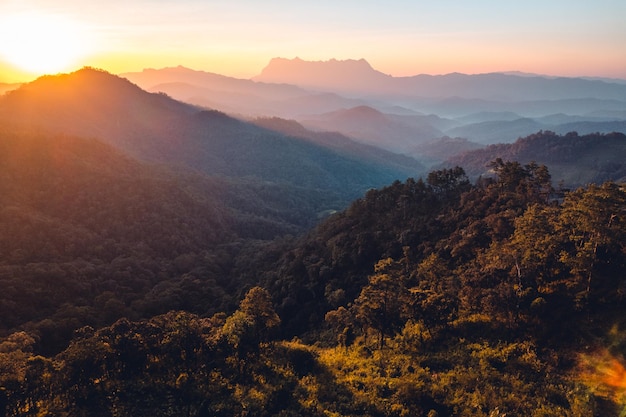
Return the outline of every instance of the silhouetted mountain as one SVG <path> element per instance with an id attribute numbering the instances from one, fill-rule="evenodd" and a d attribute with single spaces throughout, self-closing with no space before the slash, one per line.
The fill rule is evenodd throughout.
<path id="1" fill-rule="evenodd" d="M 305 61 L 298 58 L 291 60 L 283 58 L 273 58 L 258 76 L 251 78 L 256 81 L 276 83 L 286 83 L 313 90 L 329 92 L 361 92 L 367 94 L 374 92 L 380 93 L 385 92 L 396 93 L 393 89 L 393 78 L 373 69 L 368 62 L 363 59 L 357 60 L 347 60 L 343 61 L 332 59 L 328 61 Z"/>
<path id="2" fill-rule="evenodd" d="M 134 84 L 105 72 L 88 68 L 69 74 L 42 77 L 11 92 L 0 99 L 0 118 L 3 123 L 25 125 L 51 131 L 85 137 L 95 137 L 100 138 L 142 159 L 162 160 L 170 157 L 171 150 L 176 129 L 186 118 L 198 112 L 197 108 L 171 99 L 164 95 L 146 93 Z"/>
<path id="3" fill-rule="evenodd" d="M 337 131 L 358 141 L 392 151 L 401 153 L 421 142 L 439 137 L 443 135 L 441 131 L 433 127 L 428 119 L 422 116 L 392 116 L 384 114 L 377 110 L 367 106 L 361 106 L 353 108 L 335 111 L 300 121 L 304 126 L 320 130 Z"/>
<path id="4" fill-rule="evenodd" d="M 274 84 L 234 78 L 201 71 L 196 71 L 179 66 L 175 68 L 147 69 L 141 72 L 120 74 L 148 91 L 165 93 L 178 100 L 193 104 L 218 110 L 231 114 L 238 114 L 250 116 L 270 116 L 293 117 L 304 114 L 328 112 L 343 107 L 353 107 L 364 103 L 357 100 L 344 98 L 330 93 L 312 93 L 301 88 L 283 83 Z"/>
<path id="5" fill-rule="evenodd" d="M 564 135 L 559 135 L 550 131 L 544 131 L 520 139 L 510 144 L 494 144 L 483 149 L 467 152 L 451 158 L 446 162 L 447 166 L 463 166 L 470 176 L 489 175 L 489 163 L 497 158 L 501 158 L 506 161 L 518 161 L 522 163 L 529 163 L 533 161 L 550 166 L 554 184 L 562 181 L 568 186 L 585 185 L 591 183 L 600 183 L 607 180 L 622 181 L 626 178 L 626 135 L 621 133 L 593 134 L 580 135 L 574 132 Z"/>
<path id="6" fill-rule="evenodd" d="M 484 111 L 466 115 L 462 117 L 455 118 L 455 120 L 461 123 L 466 124 L 487 122 L 496 121 L 511 121 L 523 118 L 518 114 L 511 112 L 504 111 L 496 112 L 488 111 Z"/>
<path id="7" fill-rule="evenodd" d="M 535 119 L 525 118 L 514 120 L 503 120 L 484 122 L 464 125 L 445 130 L 445 134 L 456 137 L 463 137 L 475 142 L 483 144 L 510 143 L 518 138 L 527 136 L 529 132 L 535 132 L 541 130 L 549 130 L 560 134 L 564 134 L 575 131 L 582 135 L 597 133 L 626 132 L 626 120 L 607 120 L 597 117 L 572 116 L 561 114 L 559 115 L 552 115 Z"/>
<path id="8" fill-rule="evenodd" d="M 580 121 L 567 123 L 554 126 L 551 130 L 561 134 L 564 134 L 575 131 L 582 135 L 597 133 L 626 132 L 626 120 L 617 120 L 613 121 Z"/>
<path id="9" fill-rule="evenodd" d="M 354 198 L 367 189 L 416 174 L 389 167 L 373 166 L 307 141 L 287 137 L 214 111 L 201 111 L 196 107 L 176 101 L 162 94 L 147 93 L 127 80 L 94 69 L 84 69 L 72 74 L 43 77 L 7 95 L 0 100 L 0 121 L 7 124 L 22 125 L 86 137 L 98 137 L 140 159 L 197 169 L 207 174 L 250 178 L 331 192 L 348 199 Z"/>
<path id="10" fill-rule="evenodd" d="M 378 147 L 363 144 L 337 132 L 315 132 L 307 129 L 296 121 L 276 118 L 260 118 L 253 121 L 253 123 L 271 130 L 277 131 L 289 136 L 306 139 L 323 146 L 334 149 L 343 154 L 361 158 L 366 161 L 383 166 L 396 165 L 399 170 L 425 171 L 424 167 L 414 159 L 403 155 L 390 152 Z"/>
<path id="11" fill-rule="evenodd" d="M 552 78 L 536 76 L 523 76 L 497 73 L 470 75 L 455 73 L 444 75 L 419 75 L 408 77 L 392 77 L 375 70 L 364 60 L 309 62 L 296 58 L 292 60 L 281 58 L 274 58 L 270 62 L 254 80 L 275 83 L 284 82 L 310 89 L 325 91 L 346 92 L 365 95 L 395 95 L 429 97 L 454 97 L 506 101 L 552 100 L 561 99 L 588 98 L 626 100 L 626 85 L 578 78 Z"/>
<path id="12" fill-rule="evenodd" d="M 146 69 L 141 72 L 124 73 L 119 75 L 146 90 L 152 90 L 160 85 L 173 83 L 188 84 L 197 87 L 218 92 L 223 92 L 227 91 L 244 95 L 257 95 L 262 96 L 269 100 L 274 100 L 300 96 L 308 93 L 298 87 L 283 83 L 279 84 L 271 84 L 236 78 L 208 72 L 194 70 L 180 66 L 174 68 Z"/>
<path id="13" fill-rule="evenodd" d="M 547 127 L 533 119 L 525 118 L 510 121 L 506 120 L 502 121 L 492 121 L 476 123 L 453 128 L 445 131 L 446 135 L 454 137 L 462 137 L 474 142 L 483 144 L 504 143 L 508 143 L 512 142 L 518 138 L 524 136 L 529 132 L 535 132 Z"/>

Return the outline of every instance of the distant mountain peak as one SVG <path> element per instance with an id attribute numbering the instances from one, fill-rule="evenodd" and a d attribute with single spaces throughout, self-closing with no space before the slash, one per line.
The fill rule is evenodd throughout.
<path id="1" fill-rule="evenodd" d="M 297 85 L 306 88 L 319 90 L 334 89 L 341 91 L 358 91 L 368 86 L 385 84 L 391 77 L 376 70 L 364 59 L 353 59 L 343 60 L 331 59 L 327 61 L 305 61 L 298 57 L 291 59 L 278 57 L 271 59 L 268 65 L 262 70 L 261 74 L 253 78 L 254 81 L 274 83 L 285 83 Z"/>

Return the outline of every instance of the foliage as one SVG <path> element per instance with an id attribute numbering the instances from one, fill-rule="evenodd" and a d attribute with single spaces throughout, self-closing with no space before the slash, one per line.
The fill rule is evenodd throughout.
<path id="1" fill-rule="evenodd" d="M 545 166 L 495 160 L 496 177 L 469 184 L 461 168 L 433 173 L 426 181 L 412 179 L 368 192 L 345 211 L 332 216 L 304 237 L 260 245 L 215 246 L 230 256 L 227 271 L 237 281 L 221 283 L 223 293 L 207 290 L 208 283 L 190 271 L 182 273 L 177 281 L 164 279 L 150 290 L 156 315 L 118 320 L 119 315 L 134 312 L 114 291 L 101 292 L 93 302 L 115 322 L 81 328 L 57 355 L 42 351 L 40 337 L 57 334 L 62 317 L 93 316 L 95 309 L 65 306 L 69 313 L 42 320 L 35 332 L 26 327 L 8 334 L 0 345 L 0 378 L 9 415 L 146 415 L 371 416 L 618 415 L 623 409 L 623 392 L 605 377 L 621 370 L 625 335 L 613 324 L 623 316 L 624 270 L 626 266 L 625 189 L 615 182 L 582 188 L 555 198 Z M 198 305 L 246 290 L 237 308 L 209 309 L 200 314 L 173 310 L 162 315 L 170 292 L 182 303 Z M 206 250 L 204 258 L 181 253 L 171 267 L 186 271 L 213 252 Z M 579 355 L 590 347 L 607 355 Z M 115 266 L 136 265 L 117 259 Z M 612 343 L 608 349 L 607 332 L 612 332 Z"/>

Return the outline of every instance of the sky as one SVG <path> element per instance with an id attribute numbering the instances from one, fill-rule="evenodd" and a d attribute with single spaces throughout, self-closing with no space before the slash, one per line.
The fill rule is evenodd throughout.
<path id="1" fill-rule="evenodd" d="M 106 0 L 0 0 L 0 82 L 26 81 L 44 73 L 69 72 L 87 65 L 118 73 L 181 65 L 191 68 L 242 78 L 257 76 L 273 57 L 298 58 L 306 60 L 365 59 L 377 70 L 395 76 L 460 72 L 469 74 L 504 71 L 518 71 L 551 75 L 626 78 L 626 0 L 380 0 Z"/>

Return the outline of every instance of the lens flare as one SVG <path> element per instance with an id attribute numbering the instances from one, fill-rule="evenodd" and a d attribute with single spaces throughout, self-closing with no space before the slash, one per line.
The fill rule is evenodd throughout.
<path id="1" fill-rule="evenodd" d="M 579 364 L 580 368 L 580 379 L 594 394 L 608 398 L 612 400 L 623 408 L 622 415 L 626 412 L 626 369 L 624 365 L 624 358 L 615 356 L 607 349 L 601 349 L 593 354 L 585 355 L 581 355 Z"/>

